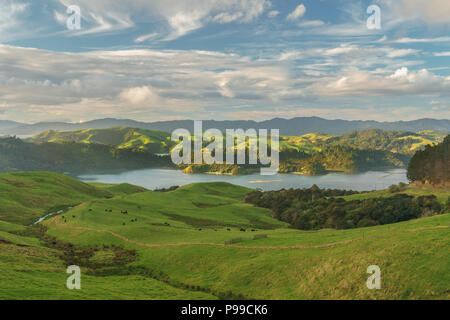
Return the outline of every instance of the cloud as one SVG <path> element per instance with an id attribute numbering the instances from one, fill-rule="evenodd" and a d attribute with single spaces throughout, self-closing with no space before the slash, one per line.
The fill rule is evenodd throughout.
<path id="1" fill-rule="evenodd" d="M 307 27 L 305 28 L 314 27 L 320 27 L 325 25 L 325 23 L 323 21 L 319 20 L 305 20 L 307 21 L 303 21 L 298 24 L 299 27 Z"/>
<path id="2" fill-rule="evenodd" d="M 344 44 L 335 47 L 311 48 L 290 51 L 265 59 L 255 59 L 249 56 L 211 51 L 187 50 L 161 50 L 139 49 L 110 51 L 106 50 L 72 53 L 0 45 L 0 100 L 7 110 L 9 116 L 19 120 L 26 114 L 28 120 L 49 120 L 57 118 L 88 119 L 103 117 L 108 114 L 114 117 L 134 117 L 143 120 L 159 118 L 228 117 L 237 111 L 229 108 L 238 105 L 250 105 L 246 110 L 274 111 L 277 107 L 287 105 L 294 109 L 301 104 L 316 104 L 318 100 L 330 98 L 339 99 L 330 103 L 340 110 L 343 96 L 372 100 L 372 96 L 395 97 L 400 96 L 415 99 L 423 95 L 429 95 L 426 104 L 433 98 L 445 105 L 450 87 L 450 77 L 438 75 L 426 69 L 410 70 L 412 64 L 417 62 L 403 59 L 421 52 L 411 49 L 396 49 L 388 47 L 364 46 Z M 289 115 L 291 110 L 285 109 L 283 114 Z"/>
<path id="3" fill-rule="evenodd" d="M 173 30 L 165 40 L 173 40 L 185 35 L 190 32 L 198 29 L 202 27 L 203 25 L 201 21 L 202 16 L 199 12 L 187 13 L 183 12 L 179 12 L 174 15 L 168 18 L 168 22 L 172 29 Z"/>
<path id="4" fill-rule="evenodd" d="M 450 23 L 450 2 L 446 0 L 381 0 L 381 2 L 390 8 L 400 17 L 404 20 L 412 20 L 419 19 L 430 25 L 442 24 L 446 24 Z"/>
<path id="5" fill-rule="evenodd" d="M 270 18 L 273 18 L 279 15 L 281 13 L 277 10 L 273 10 L 269 12 L 268 12 L 267 16 Z"/>
<path id="6" fill-rule="evenodd" d="M 294 21 L 297 20 L 303 16 L 306 12 L 306 7 L 303 5 L 305 4 L 301 4 L 297 6 L 294 11 L 287 15 L 286 20 L 290 21 Z"/>
<path id="7" fill-rule="evenodd" d="M 158 111 L 162 115 L 167 111 L 179 117 L 184 114 L 188 117 L 205 106 L 220 106 L 224 99 L 251 101 L 271 101 L 297 95 L 296 80 L 291 78 L 284 66 L 277 66 L 273 63 L 253 61 L 239 55 L 205 51 L 159 50 L 128 50 L 83 52 L 77 53 L 57 52 L 0 45 L 0 99 L 21 114 L 27 113 L 30 117 L 43 117 L 47 119 L 64 116 L 64 111 L 71 117 L 77 114 L 81 117 L 90 104 L 91 111 L 87 114 L 91 117 L 103 113 L 97 110 L 97 105 L 110 105 L 112 114 L 132 114 Z"/>
<path id="8" fill-rule="evenodd" d="M 54 10 L 54 19 L 62 26 L 66 26 L 68 15 L 65 10 L 72 5 L 76 5 L 80 7 L 82 21 L 80 30 L 66 30 L 66 34 L 70 36 L 80 36 L 103 33 L 114 32 L 131 28 L 135 26 L 134 22 L 130 19 L 131 12 L 124 10 L 118 10 L 115 5 L 110 4 L 110 8 L 103 8 L 104 4 L 103 0 L 97 1 L 86 2 L 83 0 L 59 0 L 61 11 Z"/>
<path id="9" fill-rule="evenodd" d="M 402 65 L 420 64 L 422 62 L 413 60 L 407 61 L 400 60 L 401 58 L 420 55 L 421 51 L 416 49 L 398 49 L 386 46 L 381 47 L 372 45 L 361 46 L 353 44 L 344 44 L 336 47 L 326 48 L 317 47 L 300 50 L 291 50 L 280 53 L 277 59 L 282 61 L 314 59 L 320 62 L 314 66 L 322 66 L 325 72 L 327 67 L 349 67 L 370 68 L 384 66 L 391 69 Z"/>
<path id="10" fill-rule="evenodd" d="M 439 52 L 433 53 L 434 56 L 441 57 L 446 57 L 450 56 L 450 51 L 448 52 Z"/>
<path id="11" fill-rule="evenodd" d="M 418 43 L 425 43 L 444 42 L 450 42 L 450 37 L 427 38 L 414 38 L 404 37 L 394 40 L 388 42 L 393 43 L 401 44 Z"/>
<path id="12" fill-rule="evenodd" d="M 341 75 L 336 79 L 331 79 L 324 86 L 314 85 L 314 88 L 318 93 L 326 95 L 404 95 L 408 94 L 423 95 L 450 92 L 450 77 L 437 76 L 426 69 L 411 71 L 406 67 L 402 67 L 391 74 L 385 76 L 376 74 L 363 70 L 356 70 L 348 71 Z"/>
<path id="13" fill-rule="evenodd" d="M 131 103 L 132 105 L 153 104 L 158 102 L 158 96 L 156 92 L 152 88 L 148 86 L 144 86 L 140 87 L 129 88 L 124 90 L 119 94 L 120 99 L 127 103 Z"/>
<path id="14" fill-rule="evenodd" d="M 7 0 L 2 0 L 2 3 L 0 3 L 0 41 L 6 41 L 10 40 L 13 35 L 18 32 L 16 30 L 21 22 L 20 18 L 22 14 L 26 11 L 29 5 L 28 3 L 24 3 Z"/>
<path id="15" fill-rule="evenodd" d="M 148 34 L 137 37 L 134 41 L 136 43 L 140 43 L 148 41 L 146 40 L 154 39 L 159 37 L 159 34 L 157 32 L 153 32 L 153 33 Z"/>
<path id="16" fill-rule="evenodd" d="M 101 0 L 60 0 L 62 13 L 68 5 L 77 5 L 81 8 L 83 20 L 87 23 L 89 29 L 74 34 L 80 35 L 109 32 L 121 30 L 133 27 L 142 22 L 157 21 L 161 30 L 166 30 L 164 40 L 174 40 L 201 28 L 209 23 L 219 23 L 223 24 L 232 22 L 247 23 L 257 19 L 272 3 L 268 0 L 173 0 L 169 1 L 163 0 L 136 0 L 128 2 Z M 56 12 L 55 18 L 60 24 L 65 14 Z"/>

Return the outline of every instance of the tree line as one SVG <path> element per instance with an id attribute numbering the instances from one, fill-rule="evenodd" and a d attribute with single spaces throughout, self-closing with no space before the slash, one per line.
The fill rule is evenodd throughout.
<path id="1" fill-rule="evenodd" d="M 388 224 L 441 213 L 445 210 L 437 200 L 435 195 L 416 197 L 404 194 L 396 194 L 392 196 L 347 201 L 340 197 L 358 193 L 354 191 L 336 190 L 322 190 L 315 185 L 308 189 L 294 189 L 264 192 L 260 191 L 251 192 L 245 197 L 244 202 L 271 210 L 274 218 L 288 223 L 294 228 L 305 230 L 317 230 L 325 228 L 346 229 Z"/>
<path id="2" fill-rule="evenodd" d="M 450 135 L 448 135 L 442 143 L 433 146 L 427 145 L 424 150 L 416 152 L 409 163 L 407 171 L 407 176 L 410 181 L 414 182 L 429 183 L 435 185 L 444 185 L 449 184 L 450 180 Z"/>
<path id="3" fill-rule="evenodd" d="M 124 170 L 141 169 L 155 167 L 167 167 L 172 165 L 169 157 L 161 157 L 147 151 L 142 150 L 138 148 L 117 148 L 112 146 L 92 143 L 88 144 L 71 142 L 55 143 L 46 142 L 42 143 L 27 143 L 15 137 L 8 137 L 6 138 L 0 138 L 0 172 L 29 171 L 49 171 L 74 174 L 92 173 L 109 172 L 119 170 Z"/>

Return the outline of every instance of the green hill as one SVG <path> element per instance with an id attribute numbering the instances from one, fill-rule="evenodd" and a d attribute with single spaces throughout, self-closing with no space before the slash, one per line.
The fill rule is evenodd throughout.
<path id="1" fill-rule="evenodd" d="M 408 155 L 412 155 L 418 150 L 423 149 L 426 145 L 430 145 L 441 142 L 448 133 L 436 131 L 422 131 L 417 133 L 401 131 L 387 131 L 372 129 L 374 130 L 355 131 L 347 134 L 339 135 L 313 134 L 308 134 L 297 137 L 281 137 L 280 147 L 281 151 L 292 150 L 292 149 L 309 153 L 317 151 L 322 151 L 324 148 L 338 146 L 346 146 L 358 149 L 367 150 L 377 150 Z"/>
<path id="2" fill-rule="evenodd" d="M 375 130 L 355 131 L 347 134 L 339 135 L 333 135 L 317 133 L 312 133 L 299 136 L 280 136 L 280 152 L 298 151 L 309 153 L 320 151 L 324 148 L 333 146 L 342 145 L 350 146 L 359 149 L 379 150 L 412 155 L 416 150 L 423 149 L 425 145 L 441 142 L 447 133 L 435 131 L 424 131 L 416 133 L 401 131 L 387 131 Z M 63 132 L 49 130 L 28 139 L 25 141 L 32 142 L 56 142 L 58 143 L 70 141 L 81 143 L 94 143 L 110 145 L 120 148 L 139 148 L 156 153 L 168 153 L 175 144 L 170 139 L 170 134 L 166 132 L 124 127 L 117 127 L 105 129 L 92 129 Z"/>
<path id="3" fill-rule="evenodd" d="M 280 137 L 280 172 L 285 173 L 296 172 L 313 175 L 325 173 L 329 171 L 359 172 L 370 170 L 380 170 L 406 167 L 410 158 L 415 151 L 423 149 L 427 145 L 440 142 L 444 138 L 445 132 L 425 131 L 416 133 L 400 131 L 364 130 L 341 135 L 331 135 L 316 133 L 311 133 L 296 137 L 288 136 Z M 170 140 L 170 134 L 165 132 L 123 127 L 117 127 L 106 129 L 92 129 L 67 132 L 47 131 L 26 140 L 38 144 L 50 143 L 63 145 L 69 143 L 111 146 L 120 150 L 141 150 L 151 153 L 168 153 L 177 144 Z M 259 165 L 225 165 L 183 165 L 178 168 L 187 173 L 199 173 L 212 172 L 224 174 L 246 174 L 259 170 Z M 133 169 L 142 168 L 140 164 L 128 165 L 126 166 Z M 165 164 L 160 162 L 160 166 L 168 165 L 168 159 Z M 244 146 L 248 149 L 249 142 L 247 141 Z M 130 155 L 129 160 L 137 157 Z M 50 170 L 45 167 L 41 170 Z M 206 141 L 202 144 L 206 147 Z M 152 162 L 158 162 L 156 158 Z"/>
<path id="4" fill-rule="evenodd" d="M 271 211 L 241 202 L 251 189 L 223 183 L 194 184 L 166 192 L 147 191 L 127 185 L 98 185 L 99 188 L 56 174 L 39 173 L 4 175 L 10 183 L 3 182 L 0 201 L 6 201 L 15 193 L 23 197 L 32 192 L 45 194 L 42 202 L 24 201 L 42 211 L 50 199 L 47 194 L 63 198 L 54 205 L 66 202 L 63 195 L 79 197 L 80 205 L 42 222 L 40 227 L 27 227 L 0 219 L 0 299 L 219 299 L 449 299 L 450 279 L 448 275 L 450 256 L 448 251 L 450 214 L 444 214 L 392 224 L 344 230 L 329 229 L 310 231 L 296 230 L 273 218 Z M 82 290 L 67 290 L 65 268 L 73 263 L 82 268 Z M 366 286 L 367 267 L 376 264 L 382 271 L 382 289 L 369 291 Z M 371 194 L 353 194 L 344 197 L 371 198 Z M 414 196 L 422 196 L 422 191 L 414 189 Z M 104 189 L 115 191 L 113 195 Z"/>
<path id="5" fill-rule="evenodd" d="M 161 157 L 144 150 L 123 148 L 122 149 L 107 145 L 93 143 L 89 144 L 72 142 L 52 143 L 54 142 L 27 143 L 19 139 L 11 137 L 0 138 L 0 172 L 29 171 L 51 171 L 55 172 L 75 174 L 109 172 L 114 171 L 140 169 L 155 167 L 166 167 L 172 165 L 167 157 Z"/>
<path id="6" fill-rule="evenodd" d="M 170 135 L 165 132 L 148 130 L 136 128 L 120 127 L 113 127 L 115 128 L 103 129 L 89 129 L 66 132 L 62 132 L 51 130 L 46 131 L 31 138 L 27 139 L 27 141 L 36 143 L 43 142 L 53 142 L 58 143 L 70 141 L 81 143 L 90 143 L 110 145 L 120 149 L 125 148 L 137 148 L 148 151 L 152 153 L 168 153 L 170 149 L 174 144 L 170 139 Z"/>
<path id="7" fill-rule="evenodd" d="M 27 225 L 48 213 L 54 212 L 67 207 L 74 206 L 78 204 L 91 199 L 113 197 L 112 193 L 84 183 L 76 179 L 61 174 L 46 172 L 22 172 L 16 173 L 0 174 L 0 220 Z"/>

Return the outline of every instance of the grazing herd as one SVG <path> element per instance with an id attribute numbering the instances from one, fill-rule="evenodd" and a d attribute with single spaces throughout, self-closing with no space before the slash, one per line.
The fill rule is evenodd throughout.
<path id="1" fill-rule="evenodd" d="M 128 215 L 128 210 L 121 210 L 121 214 L 126 215 Z M 135 219 L 131 219 L 130 222 L 137 222 L 138 220 L 138 218 L 133 218 Z M 114 211 L 111 209 L 105 209 L 105 212 L 109 212 L 110 213 Z M 244 232 L 248 231 L 244 228 L 240 228 L 240 230 L 238 231 Z M 169 226 L 171 225 L 167 222 L 164 222 L 164 226 Z M 67 221 L 64 215 L 62 218 L 66 224 Z M 251 229 L 251 232 L 255 232 L 258 230 L 254 229 Z M 90 207 L 88 210 L 88 212 L 92 212 L 93 211 Z M 204 229 L 200 228 L 199 227 L 198 231 L 202 231 Z M 72 218 L 76 218 L 76 216 L 72 214 Z M 124 222 L 121 224 L 124 226 L 127 224 Z M 227 228 L 227 231 L 231 231 L 231 228 Z M 214 231 L 217 231 L 215 228 Z"/>

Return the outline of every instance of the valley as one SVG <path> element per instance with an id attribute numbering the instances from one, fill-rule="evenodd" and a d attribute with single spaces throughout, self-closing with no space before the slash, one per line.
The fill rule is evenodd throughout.
<path id="1" fill-rule="evenodd" d="M 344 230 L 328 229 L 309 231 L 291 229 L 287 223 L 274 219 L 270 210 L 243 203 L 244 196 L 253 190 L 225 183 L 208 183 L 192 184 L 167 192 L 150 191 L 130 185 L 86 184 L 60 174 L 28 173 L 0 175 L 0 181 L 8 181 L 7 186 L 15 186 L 18 197 L 12 200 L 18 203 L 32 191 L 38 197 L 45 197 L 45 185 L 33 184 L 48 174 L 48 184 L 56 181 L 67 189 L 61 194 L 72 194 L 76 191 L 79 195 L 72 208 L 45 220 L 37 226 L 29 227 L 27 220 L 18 218 L 19 212 L 7 214 L 2 210 L 0 225 L 0 298 L 43 299 L 269 299 L 427 299 L 448 298 L 448 274 L 450 257 L 448 253 L 450 214 L 446 213 L 386 225 Z M 383 290 L 368 291 L 365 284 L 367 265 L 378 264 L 383 272 Z M 70 264 L 78 264 L 82 269 L 82 290 L 67 290 L 65 268 Z M 69 203 L 62 197 L 50 202 L 37 200 L 35 205 L 41 205 L 40 213 L 35 215 L 33 219 Z M 346 199 L 379 197 L 381 191 L 346 195 Z M 443 190 L 438 200 L 444 207 L 450 193 Z M 427 194 L 422 190 L 410 189 L 404 191 L 418 196 Z"/>

